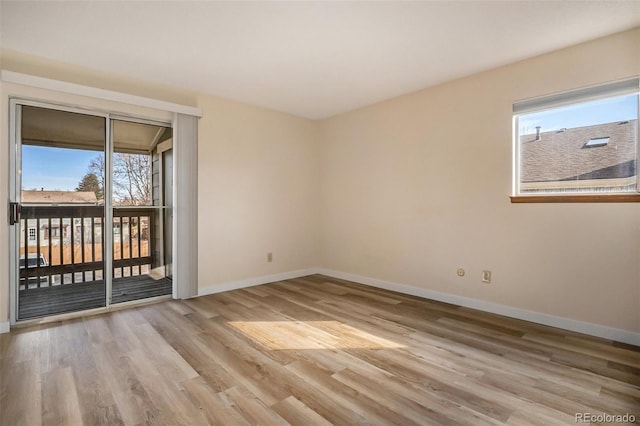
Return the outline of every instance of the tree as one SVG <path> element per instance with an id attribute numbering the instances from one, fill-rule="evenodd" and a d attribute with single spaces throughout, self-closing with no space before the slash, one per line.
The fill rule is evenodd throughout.
<path id="1" fill-rule="evenodd" d="M 112 176 L 113 200 L 113 205 L 152 205 L 152 196 L 151 155 L 137 154 L 114 153 L 113 160 L 113 172 Z M 89 162 L 89 173 L 93 173 L 98 179 L 101 188 L 104 188 L 105 182 L 105 166 L 104 155 L 101 154 Z"/>
<path id="2" fill-rule="evenodd" d="M 101 154 L 96 157 L 90 161 L 88 168 L 88 173 L 93 173 L 98 179 L 100 187 L 104 189 L 105 187 L 105 163 L 104 156 L 105 155 Z"/>
<path id="3" fill-rule="evenodd" d="M 113 176 L 114 205 L 117 201 L 122 205 L 148 205 L 152 204 L 151 193 L 151 155 L 129 154 L 114 153 Z"/>
<path id="4" fill-rule="evenodd" d="M 100 184 L 99 180 L 95 173 L 87 172 L 77 186 L 76 191 L 87 191 L 94 192 L 98 200 L 104 199 L 103 192 L 103 188 Z"/>

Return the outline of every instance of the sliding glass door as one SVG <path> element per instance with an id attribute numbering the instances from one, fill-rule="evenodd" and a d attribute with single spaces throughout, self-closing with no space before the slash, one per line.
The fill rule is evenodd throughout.
<path id="1" fill-rule="evenodd" d="M 105 257 L 104 225 L 105 221 L 104 192 L 99 184 L 105 180 L 104 171 L 94 170 L 91 166 L 96 158 L 103 156 L 107 147 L 107 117 L 91 115 L 71 110 L 60 110 L 28 105 L 16 105 L 17 126 L 19 139 L 17 181 L 19 185 L 18 198 L 20 214 L 16 223 L 18 235 L 18 271 L 17 275 L 18 319 L 25 319 L 106 306 Z"/>
<path id="2" fill-rule="evenodd" d="M 111 188 L 113 211 L 113 271 L 112 304 L 144 298 L 172 294 L 172 283 L 170 271 L 171 254 L 165 251 L 165 241 L 171 241 L 171 228 L 166 226 L 165 215 L 171 213 L 171 206 L 167 201 L 165 194 L 172 191 L 171 184 L 172 180 L 167 178 L 166 161 L 172 150 L 172 132 L 170 127 L 141 122 L 118 120 L 112 120 L 113 147 Z"/>
<path id="3" fill-rule="evenodd" d="M 171 170 L 172 132 L 170 126 L 125 118 L 114 119 L 107 114 L 14 101 L 12 105 L 13 135 L 16 156 L 13 163 L 11 221 L 14 227 L 13 242 L 15 319 L 23 320 L 82 310 L 98 308 L 139 299 L 171 294 L 171 252 L 166 250 L 167 241 L 171 241 L 171 227 L 166 225 L 167 215 L 171 216 L 171 205 L 165 194 L 171 193 L 172 179 L 166 177 L 166 169 Z"/>

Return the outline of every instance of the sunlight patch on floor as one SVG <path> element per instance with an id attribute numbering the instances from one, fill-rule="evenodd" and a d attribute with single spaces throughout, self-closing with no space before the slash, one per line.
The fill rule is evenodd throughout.
<path id="1" fill-rule="evenodd" d="M 401 348 L 405 346 L 377 336 L 336 321 L 232 321 L 228 324 L 256 342 L 271 350 L 335 349 L 368 349 Z"/>

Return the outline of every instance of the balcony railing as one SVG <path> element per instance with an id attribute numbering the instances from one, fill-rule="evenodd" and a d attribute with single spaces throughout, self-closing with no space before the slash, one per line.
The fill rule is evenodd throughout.
<path id="1" fill-rule="evenodd" d="M 83 282 L 102 280 L 104 268 L 104 243 L 105 231 L 104 210 L 102 206 L 23 206 L 21 210 L 20 263 L 20 291 L 26 291 L 30 289 Z M 133 208 L 115 208 L 113 212 L 113 223 L 109 231 L 113 233 L 113 278 L 129 277 L 149 273 L 153 266 L 154 216 L 155 212 L 153 208 L 137 207 Z"/>

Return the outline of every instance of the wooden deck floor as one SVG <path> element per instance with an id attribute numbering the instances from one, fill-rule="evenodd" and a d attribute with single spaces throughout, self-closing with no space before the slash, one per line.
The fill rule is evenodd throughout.
<path id="1" fill-rule="evenodd" d="M 104 296 L 105 292 L 105 283 L 101 280 L 88 282 L 61 285 L 29 290 L 20 292 L 19 307 L 19 319 L 29 319 L 62 313 L 101 307 L 105 306 Z M 165 278 L 156 280 L 146 275 L 113 279 L 113 289 L 112 303 L 117 303 L 170 294 L 172 290 L 172 281 Z"/>
<path id="2" fill-rule="evenodd" d="M 506 425 L 575 425 L 577 413 L 640 416 L 640 348 L 468 309 L 316 275 L 181 301 L 170 301 L 105 314 L 16 330 L 0 336 L 0 420 L 7 425 L 250 425 Z"/>

